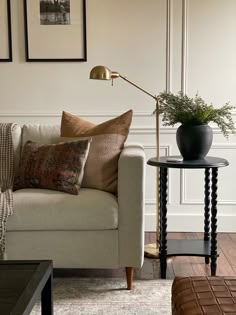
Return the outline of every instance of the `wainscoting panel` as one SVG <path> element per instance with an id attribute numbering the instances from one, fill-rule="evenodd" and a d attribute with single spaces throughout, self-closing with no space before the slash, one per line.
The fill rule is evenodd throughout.
<path id="1" fill-rule="evenodd" d="M 158 170 L 157 168 L 149 165 L 147 165 L 146 170 L 146 205 L 155 205 L 156 203 L 156 174 Z M 144 145 L 144 147 L 146 155 L 147 161 L 150 157 L 151 158 L 156 156 L 156 146 L 154 145 Z M 171 146 L 167 144 L 168 145 L 162 145 L 161 143 L 160 150 L 160 155 L 163 156 L 167 156 L 171 154 Z M 168 202 L 170 205 L 171 201 L 171 187 L 168 192 Z M 168 181 L 168 187 L 170 187 L 171 180 L 171 176 L 169 176 Z"/>
<path id="2" fill-rule="evenodd" d="M 170 31 L 169 35 L 170 47 L 170 90 L 174 92 L 181 90 L 193 96 L 198 92 L 207 102 L 212 102 L 217 108 L 230 100 L 232 105 L 236 103 L 235 83 L 236 71 L 236 40 L 236 22 L 235 18 L 236 4 L 234 0 L 179 0 L 170 2 Z M 168 229 L 172 231 L 203 231 L 204 170 L 170 170 L 171 178 L 171 202 L 168 206 Z M 218 231 L 235 232 L 236 216 L 235 180 L 236 176 L 236 165 L 235 161 L 236 151 L 236 136 L 231 134 L 228 140 L 223 137 L 220 129 L 216 125 L 211 124 L 214 136 L 213 145 L 208 155 L 226 158 L 231 164 L 227 167 L 219 169 L 218 184 Z M 176 128 L 161 129 L 161 142 L 170 144 L 172 154 L 179 154 L 175 140 Z M 147 204 L 146 211 L 146 229 L 155 230 L 155 207 Z M 233 118 L 236 122 L 234 110 Z"/>
<path id="3" fill-rule="evenodd" d="M 194 95 L 198 91 L 200 95 L 217 106 L 221 105 L 229 101 L 234 105 L 236 102 L 235 83 L 236 65 L 235 57 L 236 53 L 236 21 L 235 17 L 236 7 L 236 0 L 186 0 L 187 10 L 187 51 L 186 56 L 187 60 L 186 79 L 187 92 Z"/>
<path id="4" fill-rule="evenodd" d="M 230 184 L 230 179 L 236 178 L 236 164 L 234 163 L 236 154 L 236 143 L 226 143 L 221 144 L 213 144 L 213 145 L 208 155 L 221 157 L 225 158 L 229 161 L 230 165 L 223 168 L 219 168 L 218 173 L 218 204 L 226 206 L 236 206 L 235 189 L 234 185 Z M 181 178 L 181 205 L 196 205 L 203 204 L 204 193 L 204 189 L 203 185 L 204 181 L 204 172 L 200 172 L 196 170 L 183 170 Z M 195 179 L 195 184 L 193 185 L 191 184 L 193 176 Z M 196 185 L 198 187 L 202 187 L 202 189 L 196 189 Z"/>

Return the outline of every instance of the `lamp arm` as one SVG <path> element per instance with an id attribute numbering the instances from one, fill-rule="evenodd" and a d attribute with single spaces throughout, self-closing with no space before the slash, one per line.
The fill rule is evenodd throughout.
<path id="1" fill-rule="evenodd" d="M 158 97 L 152 94 L 141 87 L 133 82 L 129 80 L 125 77 L 119 74 L 119 77 L 126 81 L 140 90 L 147 94 L 153 98 L 157 101 L 158 101 Z"/>

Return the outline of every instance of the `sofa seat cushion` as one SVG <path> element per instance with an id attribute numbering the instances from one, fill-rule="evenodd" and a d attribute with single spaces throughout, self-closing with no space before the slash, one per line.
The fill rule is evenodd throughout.
<path id="1" fill-rule="evenodd" d="M 118 206 L 117 199 L 113 194 L 93 189 L 82 188 L 79 195 L 73 195 L 62 192 L 43 189 L 22 189 L 14 192 L 13 197 L 13 215 L 8 220 L 7 231 L 34 230 L 87 230 L 108 230 L 117 229 L 118 225 Z"/>

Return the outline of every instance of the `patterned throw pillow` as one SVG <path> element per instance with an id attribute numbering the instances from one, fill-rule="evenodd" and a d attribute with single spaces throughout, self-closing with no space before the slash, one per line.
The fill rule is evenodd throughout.
<path id="1" fill-rule="evenodd" d="M 27 141 L 24 146 L 21 159 L 18 173 L 15 180 L 14 190 L 25 188 L 37 188 L 57 190 L 77 195 L 79 191 L 83 177 L 84 167 L 88 155 L 91 139 L 84 139 L 86 140 L 66 142 L 64 143 L 42 145 L 31 141 Z"/>
<path id="2" fill-rule="evenodd" d="M 117 193 L 118 165 L 118 160 L 125 141 L 127 138 L 132 119 L 132 110 L 131 110 L 115 118 L 97 125 L 65 112 L 62 113 L 61 130 L 61 136 L 63 141 L 76 138 L 91 137 L 92 139 L 89 155 L 85 166 L 84 177 L 82 183 L 82 187 L 98 189 L 113 193 Z"/>

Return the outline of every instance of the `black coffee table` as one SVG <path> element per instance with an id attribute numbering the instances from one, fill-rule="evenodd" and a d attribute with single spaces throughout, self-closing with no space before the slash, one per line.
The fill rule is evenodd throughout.
<path id="1" fill-rule="evenodd" d="M 46 261 L 0 261 L 0 315 L 29 315 L 34 306 L 41 296 L 42 314 L 45 315 L 53 315 L 52 288 L 52 261 L 44 260 Z"/>

